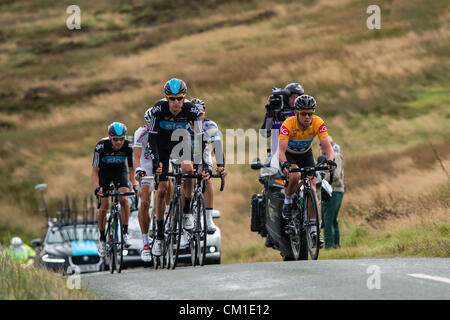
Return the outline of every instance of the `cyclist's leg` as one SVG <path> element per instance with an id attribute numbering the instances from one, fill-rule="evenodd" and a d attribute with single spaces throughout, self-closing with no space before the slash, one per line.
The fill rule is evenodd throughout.
<path id="1" fill-rule="evenodd" d="M 207 220 L 208 233 L 213 233 L 216 231 L 216 227 L 213 220 L 212 216 L 213 206 L 213 202 L 214 198 L 212 181 L 207 179 L 206 183 L 207 183 L 204 195 L 205 201 L 206 218 Z M 198 170 L 198 174 L 202 172 L 202 166 L 199 166 Z"/>
<path id="2" fill-rule="evenodd" d="M 186 178 L 188 179 L 184 179 L 183 186 L 183 197 L 182 201 L 183 205 L 183 214 L 184 218 L 183 221 L 183 225 L 185 229 L 189 230 L 193 229 L 194 225 L 194 221 L 192 212 L 190 210 L 191 200 L 193 189 L 194 179 L 190 178 Z M 184 160 L 181 164 L 181 171 L 185 173 L 192 174 L 194 173 L 194 166 L 192 161 L 188 160 Z"/>
<path id="3" fill-rule="evenodd" d="M 166 150 L 160 150 L 160 161 L 162 164 L 162 174 L 159 179 L 159 184 L 158 189 L 156 192 L 154 201 L 155 203 L 155 208 L 157 227 L 157 231 L 156 240 L 158 240 L 158 244 L 161 244 L 160 240 L 164 240 L 164 219 L 165 199 L 169 186 L 168 181 L 168 177 L 164 174 L 167 174 L 169 170 L 169 161 L 170 153 Z M 154 246 L 154 251 L 159 253 L 159 247 L 157 251 Z"/>
<path id="4" fill-rule="evenodd" d="M 186 200 L 186 198 L 190 200 L 192 194 L 194 181 L 194 180 L 190 178 L 188 179 L 184 179 L 183 186 L 183 194 L 185 198 L 184 200 Z M 184 160 L 181 164 L 181 171 L 188 174 L 193 174 L 194 172 L 194 168 L 193 161 L 188 160 Z M 184 201 L 183 200 L 183 204 L 185 208 L 191 204 Z"/>
<path id="5" fill-rule="evenodd" d="M 108 198 L 101 198 L 101 202 L 100 207 L 98 211 L 98 225 L 100 233 L 100 237 L 102 241 L 105 241 L 105 234 L 106 218 L 107 212 L 109 208 L 109 203 Z"/>
<path id="6" fill-rule="evenodd" d="M 100 240 L 104 242 L 106 239 L 105 233 L 106 219 L 107 212 L 109 208 L 109 198 L 100 198 L 100 207 L 98 211 L 97 222 L 98 220 L 98 225 L 100 236 Z M 105 193 L 105 191 L 109 185 L 109 179 L 101 174 L 99 174 L 99 185 Z"/>
<path id="7" fill-rule="evenodd" d="M 149 236 L 148 236 L 150 221 L 149 210 L 150 206 L 151 186 L 142 184 L 140 192 L 140 207 L 138 213 L 138 219 L 141 231 L 142 237 L 143 245 L 141 253 L 141 259 L 145 262 L 150 262 L 151 258 L 149 244 Z"/>
<path id="8" fill-rule="evenodd" d="M 148 234 L 150 220 L 149 211 L 150 206 L 151 186 L 149 185 L 143 185 L 141 186 L 140 195 L 140 207 L 138 213 L 138 218 L 140 226 L 141 232 L 144 236 L 144 234 Z"/>
<path id="9" fill-rule="evenodd" d="M 168 182 L 168 186 L 167 191 L 165 197 L 165 207 L 164 214 L 167 215 L 170 207 L 170 203 L 172 196 L 174 188 L 174 186 L 171 180 L 169 178 Z"/>
<path id="10" fill-rule="evenodd" d="M 128 223 L 130 213 L 130 209 L 129 205 L 128 198 L 127 196 L 120 196 L 119 199 L 121 210 L 122 223 L 124 228 L 124 233 L 127 233 Z M 116 187 L 119 192 L 130 192 L 129 188 L 128 187 L 128 179 L 126 171 L 124 171 L 114 178 L 114 183 Z"/>
<path id="11" fill-rule="evenodd" d="M 310 150 L 305 154 L 303 155 L 301 160 L 302 162 L 302 167 L 314 167 L 315 165 L 314 157 L 312 153 L 312 150 Z M 317 180 L 315 175 L 311 175 L 313 176 L 308 176 L 308 180 L 316 201 L 317 208 L 317 212 L 320 212 L 320 206 L 316 190 L 316 184 Z M 310 218 L 314 218 L 313 213 L 314 212 L 310 212 Z"/>
<path id="12" fill-rule="evenodd" d="M 299 182 L 300 178 L 300 173 L 296 172 L 294 173 L 289 173 L 289 184 L 285 189 L 285 194 L 288 198 L 292 196 L 296 190 L 298 182 Z M 287 160 L 291 165 L 291 169 L 297 168 L 299 167 L 299 163 L 298 156 L 290 153 L 287 150 L 285 154 Z"/>

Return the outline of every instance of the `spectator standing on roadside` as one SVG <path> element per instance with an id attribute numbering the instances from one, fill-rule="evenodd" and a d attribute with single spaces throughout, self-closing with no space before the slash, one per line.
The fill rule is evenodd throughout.
<path id="1" fill-rule="evenodd" d="M 335 154 L 335 161 L 337 165 L 334 173 L 333 180 L 331 185 L 333 190 L 331 199 L 327 202 L 322 201 L 322 205 L 324 225 L 325 249 L 340 248 L 340 236 L 337 217 L 341 206 L 345 189 L 344 178 L 344 162 L 342 154 L 341 154 L 339 145 L 335 144 L 331 136 L 329 138 Z M 330 179 L 330 174 L 326 173 L 325 178 L 328 182 Z"/>

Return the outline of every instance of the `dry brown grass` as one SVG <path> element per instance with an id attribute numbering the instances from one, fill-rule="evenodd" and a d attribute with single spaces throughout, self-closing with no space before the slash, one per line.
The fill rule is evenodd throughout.
<path id="1" fill-rule="evenodd" d="M 325 118 L 331 134 L 341 146 L 346 157 L 349 190 L 343 204 L 368 205 L 379 199 L 401 198 L 407 194 L 417 194 L 446 181 L 436 161 L 423 172 L 416 168 L 414 155 L 420 155 L 424 165 L 428 160 L 416 146 L 430 139 L 438 146 L 446 167 L 450 169 L 449 156 L 441 139 L 450 134 L 447 118 L 442 114 L 443 106 L 438 111 L 416 116 L 412 119 L 395 119 L 385 114 L 372 116 L 370 107 L 383 99 L 391 100 L 399 97 L 385 96 L 387 89 L 398 84 L 408 87 L 416 83 L 426 83 L 431 70 L 448 70 L 450 62 L 447 56 L 436 55 L 431 51 L 449 41 L 448 12 L 439 14 L 440 28 L 420 30 L 415 29 L 392 36 L 374 37 L 374 32 L 365 28 L 365 6 L 352 0 L 327 1 L 321 0 L 308 5 L 305 1 L 274 5 L 269 1 L 258 2 L 251 10 L 238 10 L 240 5 L 234 2 L 223 6 L 224 10 L 191 19 L 189 23 L 205 27 L 205 31 L 190 33 L 126 55 L 111 54 L 107 47 L 36 56 L 35 62 L 26 67 L 27 75 L 14 75 L 2 84 L 26 90 L 40 86 L 55 88 L 63 93 L 73 93 L 79 86 L 96 79 L 109 80 L 130 77 L 141 81 L 140 87 L 99 95 L 71 105 L 53 105 L 46 113 L 0 114 L 0 121 L 16 124 L 16 129 L 5 131 L 9 140 L 0 148 L 7 156 L 0 158 L 1 168 L 11 168 L 11 178 L 23 182 L 39 164 L 41 177 L 48 185 L 48 197 L 53 200 L 71 192 L 87 193 L 92 192 L 89 179 L 92 149 L 111 121 L 121 119 L 132 132 L 142 124 L 144 111 L 161 96 L 163 83 L 172 76 L 181 77 L 187 81 L 190 96 L 200 96 L 208 102 L 208 115 L 222 126 L 248 128 L 258 126 L 262 120 L 264 103 L 271 88 L 295 81 L 302 82 L 307 92 L 317 95 L 320 111 L 338 110 L 341 115 Z M 258 191 L 256 175 L 231 166 L 225 193 L 216 192 L 216 206 L 223 214 L 217 223 L 222 229 L 224 254 L 231 254 L 241 249 L 261 246 L 261 238 L 249 230 L 249 204 L 251 194 Z M 144 40 L 152 32 L 164 32 L 185 26 L 185 21 L 138 27 L 130 26 L 123 14 L 100 13 L 101 19 L 88 12 L 83 17 L 89 28 L 73 37 L 74 41 L 91 41 L 91 35 L 107 33 L 109 26 L 122 28 Z M 32 12 L 0 13 L 0 24 L 13 25 L 22 33 L 55 28 L 60 24 L 60 11 L 53 9 L 42 16 Z M 13 222 L 10 217 L 22 207 L 10 199 L 6 199 L 5 211 L 0 214 L 9 223 L 27 227 L 23 221 L 26 214 L 20 213 L 21 221 Z M 390 30 L 406 28 L 410 23 L 408 18 L 383 20 L 383 28 Z M 236 21 L 244 21 L 271 9 L 276 13 L 260 23 L 232 24 Z M 21 50 L 13 37 L 0 43 L 1 50 Z M 411 7 L 406 1 L 394 1 L 389 7 L 397 16 L 403 7 Z M 8 56 L 0 52 L 0 61 L 7 61 Z M 277 255 L 275 251 L 269 250 L 271 259 Z M 24 159 L 16 168 L 12 163 Z M 260 259 L 268 259 L 264 250 Z M 108 6 L 107 2 L 101 2 L 100 7 Z M 402 171 L 402 165 L 412 167 Z M 240 111 L 244 116 L 234 117 Z M 342 116 L 341 110 L 349 113 Z"/>

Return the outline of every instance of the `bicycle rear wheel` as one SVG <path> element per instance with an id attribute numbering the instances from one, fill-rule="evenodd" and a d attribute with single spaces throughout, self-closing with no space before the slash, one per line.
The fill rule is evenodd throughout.
<path id="1" fill-rule="evenodd" d="M 195 235 L 196 259 L 198 265 L 203 266 L 205 263 L 206 258 L 207 240 L 207 232 L 206 215 L 205 204 L 203 195 L 199 195 L 201 196 L 197 199 L 197 204 L 196 208 L 194 224 Z"/>
<path id="2" fill-rule="evenodd" d="M 294 208 L 295 212 L 294 217 L 291 221 L 288 222 L 290 226 L 288 226 L 291 249 L 293 260 L 308 260 L 308 252 L 307 243 L 305 235 L 305 231 L 303 230 L 302 225 L 301 212 L 303 211 L 303 207 L 299 204 L 297 194 L 293 198 Z"/>
<path id="3" fill-rule="evenodd" d="M 175 270 L 177 263 L 180 250 L 180 246 L 182 231 L 183 230 L 182 225 L 182 214 L 181 209 L 182 211 L 181 199 L 178 198 L 171 209 L 170 215 L 169 236 L 168 246 L 169 254 L 170 268 Z"/>
<path id="4" fill-rule="evenodd" d="M 320 231 L 319 218 L 316 200 L 312 189 L 307 189 L 307 192 L 305 192 L 304 202 L 303 221 L 303 226 L 305 231 L 308 248 L 309 253 L 312 260 L 317 260 L 319 255 L 320 243 Z"/>
<path id="5" fill-rule="evenodd" d="M 122 269 L 123 257 L 123 251 L 124 247 L 123 240 L 123 229 L 121 217 L 120 213 L 116 213 L 115 215 L 114 222 L 115 220 L 114 227 L 114 235 L 113 254 L 114 258 L 115 268 L 118 273 L 120 273 Z"/>

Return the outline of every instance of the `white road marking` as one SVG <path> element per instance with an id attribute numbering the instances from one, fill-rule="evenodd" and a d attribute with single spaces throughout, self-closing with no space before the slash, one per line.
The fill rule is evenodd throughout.
<path id="1" fill-rule="evenodd" d="M 408 276 L 425 279 L 437 281 L 442 282 L 449 284 L 450 284 L 450 280 L 449 278 L 434 276 L 423 274 L 408 274 Z"/>

